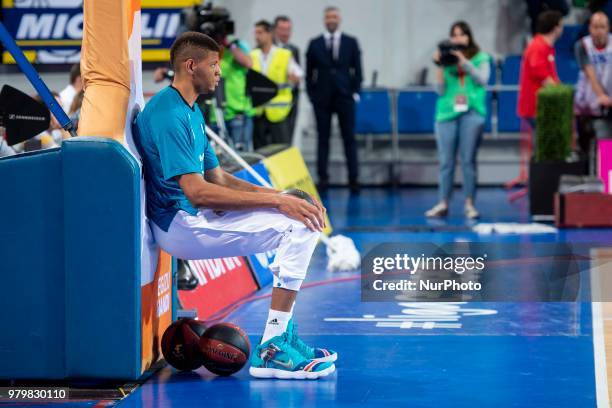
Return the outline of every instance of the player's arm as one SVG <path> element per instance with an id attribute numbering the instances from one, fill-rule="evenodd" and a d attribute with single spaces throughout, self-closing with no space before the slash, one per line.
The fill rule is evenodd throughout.
<path id="1" fill-rule="evenodd" d="M 225 48 L 228 49 L 237 63 L 245 68 L 250 69 L 252 66 L 252 60 L 247 50 L 243 49 L 238 39 L 225 39 L 226 43 Z"/>
<path id="2" fill-rule="evenodd" d="M 283 195 L 275 192 L 267 193 L 240 191 L 229 188 L 206 181 L 200 173 L 188 173 L 176 177 L 181 188 L 192 205 L 197 208 L 208 208 L 218 210 L 249 210 L 267 208 L 274 208 L 288 216 L 302 222 L 313 231 L 321 231 L 325 224 L 322 210 L 304 200 L 288 195 Z"/>
<path id="3" fill-rule="evenodd" d="M 279 191 L 269 188 L 258 186 L 238 178 L 227 172 L 220 167 L 205 171 L 205 180 L 211 183 L 238 191 L 262 193 L 278 193 Z"/>

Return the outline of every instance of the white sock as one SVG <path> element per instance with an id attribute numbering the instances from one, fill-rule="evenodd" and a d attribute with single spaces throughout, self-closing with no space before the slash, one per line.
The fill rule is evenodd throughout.
<path id="1" fill-rule="evenodd" d="M 283 334 L 287 330 L 288 323 L 291 318 L 291 312 L 286 312 L 270 309 L 269 312 L 267 321 L 261 342 L 262 344 L 272 338 Z"/>

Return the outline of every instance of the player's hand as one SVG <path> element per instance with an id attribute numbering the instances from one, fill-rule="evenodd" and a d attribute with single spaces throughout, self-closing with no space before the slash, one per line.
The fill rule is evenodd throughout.
<path id="1" fill-rule="evenodd" d="M 296 75 L 292 74 L 289 74 L 288 77 L 288 81 L 295 85 L 299 84 L 300 80 L 300 77 Z"/>
<path id="2" fill-rule="evenodd" d="M 319 207 L 311 204 L 306 200 L 289 195 L 279 194 L 280 204 L 278 208 L 280 212 L 288 216 L 301 222 L 311 230 L 314 231 L 322 231 L 324 227 L 324 214 Z"/>
<path id="3" fill-rule="evenodd" d="M 459 59 L 458 60 L 459 65 L 463 65 L 464 63 L 468 61 L 464 54 L 461 51 L 457 50 L 451 50 L 450 53 Z"/>
<path id="4" fill-rule="evenodd" d="M 310 194 L 307 193 L 315 204 L 318 209 L 322 212 L 323 218 L 323 228 L 325 228 L 327 227 L 326 222 L 326 215 L 327 211 L 320 201 L 319 201 L 314 197 Z"/>
<path id="5" fill-rule="evenodd" d="M 433 55 L 432 58 L 433 60 L 437 65 L 440 61 L 441 55 L 439 50 L 436 50 Z"/>
<path id="6" fill-rule="evenodd" d="M 606 108 L 604 107 L 609 107 L 612 105 L 612 101 L 610 97 L 607 95 L 603 94 L 597 98 L 597 101 L 600 106 Z"/>

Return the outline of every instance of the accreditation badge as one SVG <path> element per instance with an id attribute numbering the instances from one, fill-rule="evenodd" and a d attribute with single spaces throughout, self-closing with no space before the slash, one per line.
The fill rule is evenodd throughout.
<path id="1" fill-rule="evenodd" d="M 468 111 L 469 109 L 467 98 L 465 95 L 457 95 L 455 99 L 454 107 L 454 111 L 458 113 L 463 113 Z"/>

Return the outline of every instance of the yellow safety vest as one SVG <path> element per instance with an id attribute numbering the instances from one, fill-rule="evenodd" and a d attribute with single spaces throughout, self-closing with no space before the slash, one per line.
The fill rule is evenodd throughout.
<path id="1" fill-rule="evenodd" d="M 281 48 L 276 48 L 271 60 L 269 63 L 267 72 L 262 72 L 262 53 L 261 49 L 255 49 L 250 53 L 252 61 L 252 69 L 265 75 L 279 86 L 279 90 L 276 96 L 262 107 L 257 108 L 256 113 L 259 117 L 264 114 L 269 121 L 274 123 L 283 121 L 289 115 L 292 105 L 292 86 L 288 81 L 288 69 L 292 54 L 289 50 Z"/>

